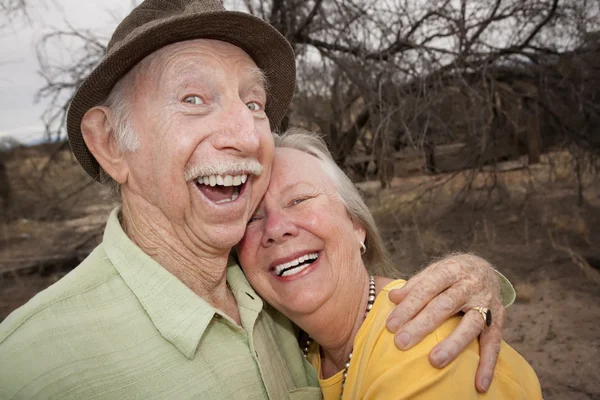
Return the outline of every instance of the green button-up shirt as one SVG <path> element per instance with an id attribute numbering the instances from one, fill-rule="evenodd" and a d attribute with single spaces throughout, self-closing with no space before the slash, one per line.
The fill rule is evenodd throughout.
<path id="1" fill-rule="evenodd" d="M 109 218 L 102 243 L 73 271 L 9 316 L 0 326 L 0 399 L 287 399 L 320 399 L 320 392 L 314 369 L 305 361 L 298 347 L 294 328 L 287 319 L 261 300 L 248 283 L 239 267 L 231 261 L 227 271 L 227 280 L 237 300 L 242 326 L 238 325 L 226 315 L 203 300 L 134 244 L 121 229 L 116 208 Z"/>

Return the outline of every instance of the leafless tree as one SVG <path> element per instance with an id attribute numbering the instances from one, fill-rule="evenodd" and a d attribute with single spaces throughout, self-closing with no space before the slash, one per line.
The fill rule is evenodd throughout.
<path id="1" fill-rule="evenodd" d="M 36 52 L 40 68 L 40 74 L 47 83 L 36 93 L 36 101 L 44 101 L 47 105 L 42 117 L 45 127 L 47 137 L 52 140 L 60 140 L 64 138 L 66 133 L 65 126 L 68 107 L 75 90 L 101 60 L 105 53 L 109 37 L 105 37 L 92 30 L 79 27 L 66 23 L 66 28 L 49 32 L 42 36 L 37 45 Z M 130 0 L 128 5 L 131 9 L 138 5 L 142 0 Z M 113 17 L 117 20 L 123 17 L 113 13 Z"/>
<path id="2" fill-rule="evenodd" d="M 404 145 L 426 150 L 429 170 L 436 170 L 433 152 L 437 145 L 460 141 L 468 144 L 460 159 L 466 165 L 481 165 L 523 153 L 528 154 L 530 162 L 537 162 L 545 146 L 557 140 L 550 126 L 544 126 L 548 104 L 542 93 L 556 93 L 557 86 L 565 77 L 550 73 L 585 42 L 585 37 L 598 28 L 598 1 L 563 2 L 552 0 L 519 1 L 515 0 L 441 0 L 425 2 L 403 1 L 261 1 L 245 0 L 247 10 L 267 20 L 285 34 L 297 51 L 300 65 L 298 100 L 294 111 L 298 119 L 316 123 L 327 137 L 339 162 L 354 151 L 366 151 L 376 160 L 382 184 L 389 180 L 395 151 Z M 569 139 L 581 138 L 581 131 L 573 128 Z M 573 98 L 569 106 L 580 104 Z M 567 114 L 554 115 L 560 120 Z"/>
<path id="3" fill-rule="evenodd" d="M 0 0 L 0 32 L 14 23 L 18 19 L 28 17 L 28 13 L 29 1 L 25 0 Z M 12 194 L 12 189 L 8 178 L 7 167 L 8 152 L 1 148 L 0 149 L 0 218 L 4 218 L 10 205 Z M 0 65 L 3 63 L 0 60 Z"/>
<path id="4" fill-rule="evenodd" d="M 27 22 L 31 22 L 33 18 L 33 10 L 43 8 L 51 4 L 54 4 L 54 0 L 0 0 L 0 30 L 13 26 L 15 22 L 23 20 Z"/>
<path id="5" fill-rule="evenodd" d="M 29 3 L 27 0 L 0 0 L 0 15 L 2 15 L 2 19 L 0 19 L 0 27 L 1 27 L 10 22 L 16 17 L 26 16 L 28 11 Z"/>
<path id="6" fill-rule="evenodd" d="M 399 150 L 407 148 L 426 152 L 426 168 L 431 172 L 483 165 L 524 154 L 535 164 L 544 150 L 553 144 L 571 142 L 581 147 L 600 149 L 596 136 L 592 135 L 598 116 L 597 72 L 600 62 L 598 39 L 600 8 L 598 0 L 561 1 L 557 0 L 438 0 L 424 1 L 402 0 L 229 0 L 226 5 L 241 8 L 268 21 L 288 39 L 296 51 L 298 66 L 297 92 L 290 114 L 291 123 L 309 126 L 323 133 L 340 163 L 364 175 L 369 164 L 375 166 L 383 185 L 389 184 Z M 38 51 L 42 73 L 47 82 L 38 97 L 50 100 L 50 107 L 43 117 L 52 138 L 63 137 L 65 111 L 74 89 L 104 54 L 107 38 L 99 38 L 92 32 L 72 27 L 66 31 L 49 34 L 42 41 Z M 66 42 L 73 57 L 61 65 L 51 61 L 48 48 L 56 48 Z M 452 163 L 442 160 L 440 146 L 462 144 Z"/>
<path id="7" fill-rule="evenodd" d="M 46 83 L 37 93 L 37 101 L 44 100 L 48 104 L 42 116 L 48 138 L 54 140 L 64 139 L 66 115 L 71 98 L 77 88 L 99 62 L 105 53 L 108 38 L 99 37 L 95 32 L 70 26 L 66 30 L 52 32 L 43 36 L 37 46 L 37 56 L 40 66 L 40 72 Z"/>

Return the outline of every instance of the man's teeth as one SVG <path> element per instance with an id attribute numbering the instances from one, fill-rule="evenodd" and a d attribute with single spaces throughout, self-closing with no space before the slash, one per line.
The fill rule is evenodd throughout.
<path id="1" fill-rule="evenodd" d="M 279 276 L 287 276 L 296 274 L 302 271 L 308 267 L 312 263 L 308 263 L 301 265 L 300 264 L 306 261 L 310 261 L 318 259 L 318 253 L 314 252 L 300 257 L 287 263 L 281 264 L 275 267 L 275 273 Z"/>
<path id="2" fill-rule="evenodd" d="M 239 175 L 213 175 L 196 178 L 197 183 L 213 186 L 213 187 L 217 185 L 228 187 L 229 186 L 239 186 L 243 184 L 247 181 L 248 175 L 247 174 L 243 174 Z"/>
<path id="3" fill-rule="evenodd" d="M 231 195 L 233 196 L 229 199 L 225 199 L 221 200 L 215 202 L 215 204 L 219 204 L 231 202 L 235 200 L 239 197 L 239 193 L 235 192 Z"/>
<path id="4" fill-rule="evenodd" d="M 195 179 L 198 184 L 209 185 L 212 187 L 219 185 L 225 187 L 235 187 L 233 192 L 231 198 L 219 200 L 214 203 L 219 204 L 231 202 L 235 201 L 239 196 L 241 190 L 241 186 L 247 181 L 248 175 L 246 174 L 241 174 L 239 175 L 214 175 L 199 177 Z"/>

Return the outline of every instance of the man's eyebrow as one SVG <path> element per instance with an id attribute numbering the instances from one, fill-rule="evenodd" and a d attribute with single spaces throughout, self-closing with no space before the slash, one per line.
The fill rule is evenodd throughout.
<path id="1" fill-rule="evenodd" d="M 244 70 L 249 77 L 254 81 L 257 83 L 262 85 L 264 89 L 268 92 L 268 82 L 265 74 L 260 68 L 254 67 L 249 67 L 249 66 L 244 68 Z"/>

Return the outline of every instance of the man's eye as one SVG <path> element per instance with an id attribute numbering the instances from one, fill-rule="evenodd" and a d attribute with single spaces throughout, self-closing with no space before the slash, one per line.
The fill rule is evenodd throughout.
<path id="1" fill-rule="evenodd" d="M 259 111 L 262 109 L 262 105 L 260 103 L 253 101 L 252 102 L 246 103 L 247 107 L 252 111 Z"/>
<path id="2" fill-rule="evenodd" d="M 204 102 L 202 98 L 194 95 L 195 96 L 187 96 L 187 97 L 183 99 L 183 102 L 191 104 L 198 105 L 204 104 Z"/>

